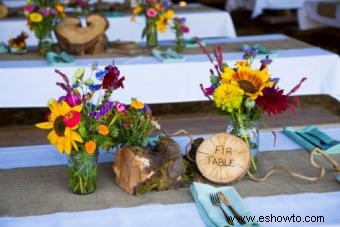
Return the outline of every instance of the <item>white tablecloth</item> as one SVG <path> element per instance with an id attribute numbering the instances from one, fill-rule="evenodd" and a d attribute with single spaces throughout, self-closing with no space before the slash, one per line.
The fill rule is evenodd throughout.
<path id="1" fill-rule="evenodd" d="M 194 203 L 177 204 L 167 205 L 151 204 L 129 208 L 113 208 L 93 211 L 58 213 L 43 215 L 23 217 L 0 217 L 0 226 L 5 227 L 26 227 L 73 226 L 113 226 L 130 227 L 141 226 L 156 227 L 160 226 L 165 227 L 169 226 L 187 227 L 191 226 L 199 227 L 204 225 Z M 278 216 L 283 217 L 300 216 L 302 222 L 297 223 L 280 221 L 282 222 L 262 222 L 261 226 L 309 226 L 313 224 L 325 226 L 340 226 L 340 217 L 339 213 L 340 205 L 340 191 L 336 192 L 322 193 L 307 193 L 291 195 L 283 195 L 264 197 L 252 197 L 244 198 L 244 201 L 253 215 L 257 218 L 261 216 Z M 0 153 L 1 157 L 6 157 L 0 159 L 0 170 L 8 162 L 20 168 L 25 160 L 17 157 L 22 155 L 39 159 L 53 159 L 53 157 L 42 156 L 35 153 L 36 149 L 32 146 L 25 150 L 21 150 L 14 147 L 10 148 L 1 148 Z M 291 150 L 296 149 L 297 145 L 293 143 L 281 133 L 279 133 L 277 143 L 278 149 Z M 269 139 L 271 132 L 259 134 L 261 143 L 260 151 L 264 151 L 268 149 L 272 148 L 272 139 Z M 340 139 L 340 128 L 328 128 L 323 130 L 335 139 Z M 324 222 L 312 223 L 303 222 L 305 219 L 310 221 L 311 216 L 324 216 Z M 182 137 L 176 138 L 183 150 L 185 144 Z M 40 166 L 40 163 L 31 163 L 29 157 L 26 161 L 31 166 Z M 7 158 L 11 156 L 14 158 L 11 161 Z M 61 156 L 55 149 L 52 151 Z"/>
<path id="2" fill-rule="evenodd" d="M 177 16 L 186 18 L 186 23 L 190 29 L 190 32 L 185 34 L 186 37 L 193 37 L 197 36 L 202 38 L 209 37 L 236 37 L 236 34 L 233 22 L 229 13 L 218 9 L 214 10 L 213 9 L 208 11 L 188 12 L 184 12 L 176 13 Z M 142 17 L 136 17 L 136 23 L 131 22 L 130 15 L 117 17 L 107 17 L 110 24 L 110 26 L 106 33 L 110 41 L 119 39 L 120 40 L 128 40 L 140 42 L 142 31 L 145 25 L 145 19 Z M 0 41 L 6 42 L 11 38 L 17 36 L 22 31 L 29 33 L 29 37 L 27 40 L 27 45 L 37 45 L 38 41 L 33 32 L 29 31 L 25 19 L 2 19 L 0 22 Z M 159 33 L 159 40 L 167 40 L 176 38 L 174 32 L 168 29 L 165 33 Z M 186 7 L 196 8 L 201 6 L 198 4 L 191 4 Z M 82 24 L 86 24 L 83 19 Z M 53 41 L 57 41 L 54 37 Z"/>
<path id="3" fill-rule="evenodd" d="M 125 89 L 115 93 L 113 98 L 129 104 L 131 97 L 137 97 L 147 103 L 168 103 L 198 101 L 207 100 L 199 88 L 199 83 L 209 85 L 209 70 L 212 66 L 205 55 L 185 55 L 186 61 L 175 63 L 162 63 L 152 57 L 137 57 L 133 58 L 123 57 L 114 59 L 126 79 L 125 84 Z M 278 50 L 278 56 L 270 66 L 270 71 L 274 77 L 280 78 L 280 86 L 288 92 L 299 82 L 302 77 L 308 77 L 308 79 L 298 91 L 296 95 L 323 94 L 328 94 L 340 100 L 340 65 L 339 56 L 323 49 L 314 47 L 302 49 Z M 49 98 L 61 96 L 64 92 L 54 84 L 61 79 L 54 72 L 55 67 L 48 67 L 46 60 L 28 60 L 26 61 L 0 61 L 0 108 L 13 107 L 45 107 Z M 241 37 L 233 39 L 220 39 L 206 40 L 207 43 L 236 42 L 242 44 L 249 41 L 272 40 L 285 40 L 288 36 L 280 35 L 265 35 L 261 36 Z M 68 75 L 72 76 L 76 69 L 81 66 L 86 66 L 95 61 L 102 67 L 112 63 L 112 59 L 84 59 L 75 61 L 77 66 L 57 67 Z M 224 54 L 224 59 L 226 59 L 229 65 L 233 65 L 235 61 L 242 58 L 242 52 Z M 259 61 L 256 61 L 255 67 L 259 67 Z"/>
<path id="4" fill-rule="evenodd" d="M 299 27 L 301 30 L 305 30 L 323 27 L 326 26 L 331 26 L 335 27 L 340 28 L 340 1 L 338 0 L 306 0 L 303 6 L 303 7 L 298 10 L 298 19 Z M 318 4 L 323 2 L 327 2 L 338 3 L 337 5 L 334 5 L 335 9 L 335 18 L 323 16 L 323 15 L 318 14 L 317 10 Z"/>
<path id="5" fill-rule="evenodd" d="M 264 10 L 277 10 L 296 9 L 301 8 L 305 0 L 227 0 L 225 8 L 229 11 L 232 11 L 239 8 L 244 8 L 252 11 L 252 16 L 250 17 L 254 18 L 261 15 L 262 14 Z"/>

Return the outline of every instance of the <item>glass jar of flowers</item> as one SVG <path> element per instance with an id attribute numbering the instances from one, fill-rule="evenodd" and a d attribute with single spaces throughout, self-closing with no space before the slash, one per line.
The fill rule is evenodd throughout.
<path id="1" fill-rule="evenodd" d="M 264 113 L 271 115 L 277 115 L 289 109 L 294 110 L 297 101 L 297 97 L 290 97 L 301 85 L 306 78 L 302 79 L 299 84 L 286 94 L 284 94 L 284 90 L 278 87 L 279 79 L 270 77 L 268 66 L 272 61 L 268 56 L 261 60 L 261 65 L 259 69 L 253 68 L 252 64 L 257 55 L 257 50 L 249 48 L 244 49 L 243 60 L 237 61 L 234 67 L 230 67 L 223 59 L 222 48 L 214 46 L 214 54 L 216 61 L 212 58 L 205 47 L 197 40 L 198 44 L 214 66 L 214 70 L 210 69 L 210 77 L 211 87 L 204 88 L 202 84 L 199 84 L 205 96 L 214 101 L 217 108 L 224 114 L 229 116 L 232 124 L 227 129 L 228 133 L 234 134 L 244 140 L 250 147 L 252 155 L 250 171 L 253 173 L 257 171 L 257 167 L 255 158 L 259 147 L 259 136 L 256 121 L 262 117 Z"/>
<path id="2" fill-rule="evenodd" d="M 184 37 L 184 33 L 188 33 L 189 31 L 189 29 L 185 24 L 186 19 L 185 18 L 181 18 L 175 17 L 173 20 L 173 24 L 172 28 L 175 32 L 176 40 L 176 50 L 177 52 L 181 52 L 184 50 L 185 46 Z"/>
<path id="3" fill-rule="evenodd" d="M 146 47 L 158 47 L 158 38 L 157 31 L 164 33 L 170 21 L 174 17 L 174 12 L 171 8 L 170 2 L 164 2 L 162 3 L 158 0 L 142 0 L 137 6 L 133 8 L 133 15 L 140 15 L 145 17 L 145 22 L 146 24 L 143 30 L 142 35 L 142 40 L 146 35 Z M 133 22 L 135 19 L 133 16 L 132 18 Z"/>
<path id="4" fill-rule="evenodd" d="M 71 83 L 67 76 L 58 70 L 56 71 L 64 81 L 56 84 L 65 91 L 65 95 L 49 101 L 48 106 L 50 110 L 46 117 L 46 121 L 35 125 L 39 128 L 50 130 L 47 138 L 51 144 L 56 146 L 57 150 L 61 153 L 66 153 L 69 159 L 69 180 L 68 187 L 72 193 L 84 195 L 94 192 L 96 188 L 97 166 L 98 153 L 100 148 L 104 149 L 108 149 L 114 146 L 118 133 L 115 123 L 117 116 L 113 110 L 119 103 L 110 101 L 109 99 L 113 91 L 123 87 L 124 77 L 120 77 L 120 71 L 116 66 L 110 65 L 99 71 L 95 73 L 97 82 L 95 83 L 92 77 L 97 68 L 94 64 L 90 74 L 86 74 L 84 68 L 78 69 L 74 75 Z"/>
<path id="5" fill-rule="evenodd" d="M 54 0 L 27 0 L 27 4 L 24 8 L 24 12 L 27 19 L 27 25 L 29 26 L 30 30 L 34 31 L 35 35 L 39 41 L 38 46 L 40 54 L 44 56 L 51 50 L 52 40 L 52 33 L 57 20 L 65 16 L 64 7 L 58 3 L 60 1 Z"/>

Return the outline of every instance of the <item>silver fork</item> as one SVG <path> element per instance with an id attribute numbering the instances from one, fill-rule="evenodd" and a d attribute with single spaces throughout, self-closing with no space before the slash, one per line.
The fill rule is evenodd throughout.
<path id="1" fill-rule="evenodd" d="M 217 194 L 218 193 L 211 193 L 210 196 L 211 203 L 215 206 L 220 208 L 224 215 L 229 225 L 234 225 L 234 224 L 231 218 L 223 208 L 220 200 Z"/>

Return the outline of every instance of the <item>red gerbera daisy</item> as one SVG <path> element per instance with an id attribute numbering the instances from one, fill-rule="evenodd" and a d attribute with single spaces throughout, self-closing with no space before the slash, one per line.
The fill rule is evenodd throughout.
<path id="1" fill-rule="evenodd" d="M 294 104 L 298 101 L 298 97 L 292 97 L 288 96 L 290 95 L 298 90 L 303 82 L 307 79 L 303 78 L 299 83 L 299 84 L 292 89 L 287 95 L 283 94 L 284 90 L 276 86 L 271 87 L 267 87 L 263 89 L 263 96 L 259 96 L 256 100 L 256 105 L 269 115 L 274 115 L 279 114 L 284 112 L 288 109 L 294 110 L 295 109 L 295 105 Z"/>

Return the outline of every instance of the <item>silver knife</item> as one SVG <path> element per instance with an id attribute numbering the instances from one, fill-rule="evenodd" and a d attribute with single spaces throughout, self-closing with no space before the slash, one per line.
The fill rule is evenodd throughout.
<path id="1" fill-rule="evenodd" d="M 221 192 L 217 192 L 217 194 L 219 198 L 231 211 L 234 215 L 236 219 L 241 225 L 245 225 L 246 223 L 242 217 L 233 207 L 230 202 L 225 195 Z"/>

